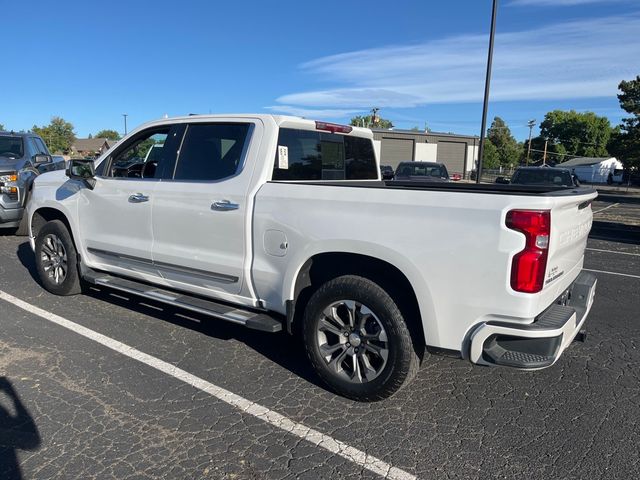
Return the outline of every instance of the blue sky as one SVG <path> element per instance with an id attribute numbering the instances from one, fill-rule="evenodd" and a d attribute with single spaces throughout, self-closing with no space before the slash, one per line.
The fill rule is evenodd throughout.
<path id="1" fill-rule="evenodd" d="M 123 113 L 127 113 L 129 128 L 164 115 L 235 112 L 288 113 L 343 122 L 376 106 L 401 129 L 426 124 L 434 131 L 479 134 L 491 0 L 362 2 L 325 0 L 321 2 L 251 0 L 231 2 L 196 1 L 62 2 L 4 2 L 5 19 L 1 34 L 0 123 L 15 131 L 46 123 L 56 114 L 73 123 L 80 138 L 106 127 L 123 131 Z M 490 113 L 504 118 L 520 140 L 527 136 L 526 121 L 531 118 L 540 121 L 548 110 L 557 109 L 589 110 L 608 117 L 616 125 L 623 115 L 616 98 L 618 82 L 640 74 L 640 5 L 637 0 L 501 0 L 498 17 Z"/>

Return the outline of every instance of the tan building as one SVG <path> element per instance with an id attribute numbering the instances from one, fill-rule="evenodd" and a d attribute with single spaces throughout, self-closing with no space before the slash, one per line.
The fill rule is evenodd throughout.
<path id="1" fill-rule="evenodd" d="M 466 177 L 475 169 L 478 157 L 479 137 L 446 133 L 428 132 L 394 129 L 390 130 L 382 129 L 373 129 L 375 147 L 379 156 L 381 164 L 393 166 L 394 170 L 401 161 L 422 161 L 439 162 L 445 164 L 449 173 L 459 173 Z"/>
<path id="2" fill-rule="evenodd" d="M 85 139 L 77 139 L 71 147 L 71 152 L 72 156 L 90 157 L 99 156 L 118 142 L 117 141 L 104 138 L 89 138 Z"/>

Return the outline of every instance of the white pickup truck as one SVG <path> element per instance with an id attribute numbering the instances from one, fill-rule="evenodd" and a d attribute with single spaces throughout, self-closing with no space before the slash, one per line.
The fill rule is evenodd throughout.
<path id="1" fill-rule="evenodd" d="M 582 270 L 585 245 L 592 222 L 591 202 L 597 193 L 584 188 L 381 181 L 371 130 L 290 117 L 267 115 L 207 115 L 166 119 L 142 125 L 95 161 L 71 160 L 65 172 L 50 172 L 37 178 L 28 209 L 31 240 L 40 281 L 48 291 L 61 295 L 80 294 L 84 283 L 111 288 L 268 332 L 288 331 L 304 342 L 312 366 L 332 390 L 363 402 L 388 397 L 410 381 L 429 352 L 452 352 L 476 364 L 538 369 L 552 365 L 580 333 L 595 295 L 596 277 Z M 122 165 L 135 158 L 149 159 L 129 175 Z"/>

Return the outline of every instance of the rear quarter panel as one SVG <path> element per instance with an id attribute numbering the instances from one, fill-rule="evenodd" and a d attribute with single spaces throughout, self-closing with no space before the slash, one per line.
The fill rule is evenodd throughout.
<path id="1" fill-rule="evenodd" d="M 553 209 L 557 201 L 550 197 L 479 194 L 439 191 L 429 191 L 318 185 L 271 182 L 263 185 L 258 192 L 255 203 L 253 236 L 254 254 L 252 273 L 257 295 L 269 309 L 285 313 L 285 300 L 292 299 L 296 277 L 302 265 L 315 254 L 326 252 L 352 252 L 375 257 L 388 262 L 402 271 L 411 283 L 418 299 L 425 336 L 429 345 L 462 351 L 465 339 L 473 326 L 480 322 L 496 318 L 525 323 L 529 322 L 555 299 L 555 292 L 570 276 L 538 294 L 522 294 L 511 290 L 509 277 L 511 258 L 524 247 L 524 236 L 503 226 L 506 212 L 512 208 Z M 278 257 L 267 251 L 265 240 L 268 231 L 277 232 L 289 244 L 285 254 Z"/>

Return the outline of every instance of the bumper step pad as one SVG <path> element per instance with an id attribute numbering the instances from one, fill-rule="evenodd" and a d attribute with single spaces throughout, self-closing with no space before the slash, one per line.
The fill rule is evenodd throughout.
<path id="1" fill-rule="evenodd" d="M 541 368 L 546 367 L 552 364 L 554 360 L 554 356 L 545 356 L 537 354 L 508 350 L 506 350 L 496 343 L 485 350 L 485 354 L 497 365 L 521 368 Z"/>

